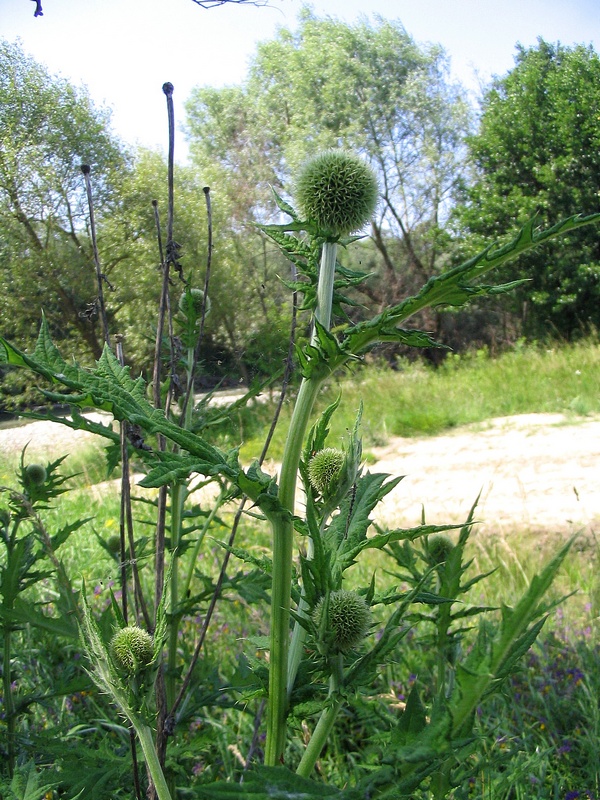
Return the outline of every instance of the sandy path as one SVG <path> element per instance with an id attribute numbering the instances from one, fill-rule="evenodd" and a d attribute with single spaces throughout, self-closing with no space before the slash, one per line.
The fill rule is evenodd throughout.
<path id="1" fill-rule="evenodd" d="M 376 470 L 407 476 L 385 501 L 379 515 L 387 524 L 395 526 L 419 524 L 422 503 L 429 523 L 463 522 L 478 493 L 482 493 L 476 516 L 482 531 L 507 532 L 516 529 L 566 533 L 585 528 L 589 533 L 600 518 L 600 417 L 568 418 L 559 414 L 535 414 L 494 419 L 482 424 L 468 426 L 443 435 L 424 439 L 395 438 L 386 446 L 372 451 L 378 460 Z"/>
<path id="2" fill-rule="evenodd" d="M 86 444 L 103 443 L 104 439 L 88 432 L 73 430 L 65 425 L 44 421 L 35 421 L 24 424 L 0 429 L 0 461 L 7 456 L 19 455 L 26 445 L 28 455 L 38 455 L 54 460 Z M 99 412 L 85 413 L 88 419 L 107 425 L 112 419 L 111 415 Z"/>
<path id="3" fill-rule="evenodd" d="M 382 504 L 377 515 L 379 520 L 391 526 L 411 526 L 419 523 L 423 504 L 428 523 L 462 522 L 480 489 L 482 496 L 477 514 L 482 532 L 509 532 L 515 529 L 563 534 L 585 528 L 589 533 L 600 519 L 600 417 L 572 418 L 557 414 L 534 414 L 495 419 L 479 425 L 472 425 L 438 436 L 418 439 L 394 438 L 384 447 L 370 449 L 377 459 L 371 470 L 406 476 Z M 0 430 L 0 458 L 18 453 L 27 442 L 29 454 L 56 458 L 97 437 L 48 422 L 34 422 L 23 426 Z M 108 416 L 92 415 L 106 424 Z"/>

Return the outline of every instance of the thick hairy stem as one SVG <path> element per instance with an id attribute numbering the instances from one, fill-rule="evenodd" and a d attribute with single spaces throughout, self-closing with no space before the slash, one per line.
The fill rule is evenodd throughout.
<path id="1" fill-rule="evenodd" d="M 328 704 L 322 713 L 317 724 L 297 769 L 297 774 L 303 777 L 309 777 L 332 730 L 338 713 L 342 703 L 342 699 L 339 694 L 343 673 L 343 656 L 339 653 L 332 662 L 332 673 L 330 679 L 330 683 Z"/>
<path id="2" fill-rule="evenodd" d="M 315 317 L 325 329 L 330 329 L 331 318 L 333 291 L 337 253 L 337 246 L 335 243 L 325 242 L 322 249 L 321 261 L 318 286 L 317 291 L 317 306 L 315 312 Z M 317 334 L 313 331 L 313 344 Z"/>
<path id="3" fill-rule="evenodd" d="M 290 647 L 288 659 L 287 686 L 287 692 L 288 702 L 292 693 L 298 670 L 302 657 L 307 630 L 296 620 L 294 626 Z M 309 607 L 305 597 L 304 587 L 303 586 L 301 597 L 296 610 L 298 616 L 304 618 L 308 617 L 308 611 Z M 314 547 L 311 539 L 309 539 L 307 550 L 307 559 L 312 559 L 314 552 Z"/>
<path id="4" fill-rule="evenodd" d="M 172 800 L 172 796 L 170 792 L 156 752 L 150 727 L 149 727 L 138 720 L 133 722 L 137 734 L 141 745 L 144 756 L 157 796 L 161 800 Z"/>
<path id="5" fill-rule="evenodd" d="M 265 764 L 273 766 L 282 760 L 285 743 L 285 718 L 287 703 L 288 667 L 293 541 L 293 519 L 297 474 L 305 434 L 315 400 L 322 382 L 320 378 L 309 378 L 302 381 L 290 424 L 282 461 L 279 492 L 280 502 L 289 515 L 282 516 L 273 521 L 273 566 L 271 612 L 269 694 Z M 323 247 L 317 294 L 317 308 L 314 315 L 324 327 L 329 328 L 330 323 L 337 248 L 335 244 L 325 243 Z M 313 342 L 317 338 L 313 332 Z"/>
<path id="6" fill-rule="evenodd" d="M 337 251 L 337 245 L 333 243 L 325 243 L 323 247 L 315 316 L 326 329 L 330 329 L 331 319 L 331 310 Z M 288 701 L 292 692 L 302 655 L 307 630 L 296 620 L 294 626 L 288 661 L 287 693 Z M 303 593 L 296 611 L 298 615 L 304 617 L 308 609 Z M 312 559 L 314 547 L 312 541 L 308 541 L 307 558 Z M 312 332 L 312 343 L 316 343 L 317 337 L 316 330 Z"/>
<path id="7" fill-rule="evenodd" d="M 321 381 L 307 379 L 302 382 L 291 421 L 283 457 L 280 480 L 279 499 L 284 508 L 290 512 L 290 516 L 280 516 L 273 523 L 273 574 L 272 578 L 269 698 L 265 760 L 267 765 L 275 766 L 282 758 L 285 741 L 285 716 L 287 701 L 287 669 L 288 662 L 293 543 L 293 515 L 298 464 L 301 455 L 304 436 Z"/>

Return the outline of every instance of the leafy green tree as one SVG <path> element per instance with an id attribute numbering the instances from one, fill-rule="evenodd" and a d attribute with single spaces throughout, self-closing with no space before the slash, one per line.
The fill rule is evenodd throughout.
<path id="1" fill-rule="evenodd" d="M 515 229 L 538 211 L 541 226 L 578 212 L 593 214 L 600 206 L 600 58 L 591 47 L 579 46 L 570 48 L 540 40 L 536 47 L 526 48 L 519 46 L 515 66 L 506 76 L 495 80 L 483 99 L 479 132 L 468 141 L 475 177 L 458 216 L 461 225 L 472 234 L 474 253 L 484 238 Z M 525 334 L 539 336 L 556 333 L 568 339 L 600 326 L 600 243 L 596 231 L 583 229 L 572 234 L 569 241 L 549 244 L 518 260 L 510 275 L 529 279 L 512 306 L 519 318 Z"/>
<path id="2" fill-rule="evenodd" d="M 253 377 L 269 375 L 278 370 L 287 353 L 290 316 L 285 301 L 289 293 L 275 273 L 288 276 L 289 272 L 281 257 L 273 258 L 267 249 L 266 242 L 255 234 L 250 236 L 233 223 L 236 214 L 235 203 L 223 189 L 225 177 L 217 181 L 214 171 L 175 164 L 174 182 L 175 186 L 174 233 L 179 247 L 181 274 L 173 272 L 171 288 L 171 307 L 175 310 L 185 285 L 203 289 L 207 266 L 208 246 L 207 206 L 205 188 L 210 190 L 213 247 L 209 291 L 211 310 L 204 329 L 199 380 L 210 384 L 224 377 L 251 381 Z M 167 214 L 167 162 L 162 153 L 140 148 L 121 187 L 122 198 L 119 214 L 104 219 L 100 234 L 106 243 L 118 241 L 126 229 L 130 246 L 126 258 L 115 272 L 115 291 L 110 297 L 116 331 L 124 335 L 125 357 L 141 371 L 149 371 L 154 355 L 154 322 L 160 291 L 160 260 L 156 236 L 155 201 L 164 237 Z"/>
<path id="3" fill-rule="evenodd" d="M 376 308 L 399 300 L 442 266 L 441 245 L 447 242 L 445 224 L 450 204 L 462 177 L 462 137 L 469 128 L 469 109 L 460 89 L 449 81 L 447 60 L 440 46 L 419 47 L 399 23 L 378 19 L 373 25 L 363 21 L 352 26 L 331 18 L 319 19 L 306 7 L 301 13 L 297 31 L 281 28 L 274 40 L 259 45 L 244 85 L 222 89 L 197 88 L 187 106 L 191 154 L 196 164 L 230 173 L 230 190 L 237 199 L 236 218 L 255 221 L 264 217 L 265 204 L 269 202 L 269 185 L 290 190 L 290 173 L 311 155 L 323 149 L 342 146 L 360 152 L 378 172 L 381 194 L 379 209 L 371 230 L 378 253 L 378 278 L 370 283 L 367 292 Z"/>
<path id="4" fill-rule="evenodd" d="M 99 356 L 101 349 L 101 334 L 91 311 L 96 293 L 92 253 L 86 223 L 88 214 L 80 164 L 91 164 L 99 224 L 107 216 L 114 213 L 119 203 L 117 191 L 121 179 L 129 167 L 129 158 L 109 127 L 109 111 L 95 107 L 87 93 L 48 73 L 46 69 L 25 54 L 19 44 L 0 41 L 0 310 L 12 337 L 22 344 L 28 344 L 38 325 L 40 310 L 44 310 L 51 328 L 59 339 L 69 336 L 79 354 Z M 104 272 L 109 275 L 124 254 L 113 240 L 110 250 L 102 252 Z"/>

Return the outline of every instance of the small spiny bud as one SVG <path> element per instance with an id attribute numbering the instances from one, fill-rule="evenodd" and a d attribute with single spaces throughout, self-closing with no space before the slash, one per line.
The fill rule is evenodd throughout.
<path id="1" fill-rule="evenodd" d="M 43 485 L 47 479 L 47 472 L 45 467 L 40 464 L 30 464 L 25 469 L 26 476 L 32 485 L 39 486 Z"/>
<path id="2" fill-rule="evenodd" d="M 153 659 L 154 649 L 153 639 L 151 635 L 137 626 L 131 626 L 120 629 L 113 635 L 110 646 L 115 662 L 125 672 L 132 675 L 149 666 Z"/>
<path id="3" fill-rule="evenodd" d="M 107 540 L 106 545 L 109 551 L 114 554 L 119 554 L 121 545 L 120 536 L 114 535 Z"/>
<path id="4" fill-rule="evenodd" d="M 446 536 L 441 535 L 437 535 L 429 538 L 426 549 L 428 562 L 433 566 L 441 564 L 445 562 L 454 548 L 453 542 Z"/>
<path id="5" fill-rule="evenodd" d="M 331 494 L 334 488 L 343 466 L 345 458 L 343 451 L 333 448 L 324 448 L 316 453 L 310 460 L 308 464 L 308 474 L 311 485 L 318 493 L 325 497 Z"/>
<path id="6" fill-rule="evenodd" d="M 307 219 L 315 223 L 332 239 L 358 231 L 366 225 L 374 213 L 378 197 L 378 186 L 376 177 L 370 167 L 357 156 L 342 151 L 333 150 L 324 152 L 309 160 L 302 169 L 296 183 L 296 199 L 301 210 Z"/>
<path id="7" fill-rule="evenodd" d="M 332 645 L 335 652 L 346 653 L 358 646 L 367 634 L 371 623 L 371 613 L 368 605 L 363 597 L 352 591 L 341 590 L 330 593 L 327 622 L 327 629 L 332 635 Z M 313 612 L 313 620 L 317 626 L 321 627 L 324 603 L 322 599 L 316 606 Z"/>
<path id="8" fill-rule="evenodd" d="M 204 290 L 197 288 L 192 288 L 187 292 L 182 293 L 179 300 L 179 310 L 185 315 L 197 319 L 201 318 L 202 314 L 202 307 L 204 303 Z M 205 307 L 205 317 L 210 313 L 211 305 L 210 297 L 207 296 Z"/>

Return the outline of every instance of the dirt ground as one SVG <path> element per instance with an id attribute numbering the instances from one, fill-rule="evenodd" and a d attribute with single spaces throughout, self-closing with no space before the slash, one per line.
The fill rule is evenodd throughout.
<path id="1" fill-rule="evenodd" d="M 600 521 L 600 417 L 568 417 L 558 414 L 533 414 L 494 419 L 482 424 L 467 426 L 439 436 L 424 438 L 393 438 L 385 447 L 369 448 L 378 462 L 369 466 L 369 470 L 406 476 L 384 501 L 377 514 L 378 520 L 393 527 L 417 525 L 420 521 L 422 505 L 429 523 L 457 523 L 463 521 L 477 495 L 482 492 L 477 514 L 481 532 L 508 534 L 517 530 L 562 535 L 584 530 L 590 535 Z M 33 422 L 26 425 L 0 430 L 0 464 L 5 456 L 18 454 L 26 443 L 30 454 L 57 458 L 94 439 L 90 434 L 47 422 Z M 106 421 L 106 416 L 92 415 L 96 419 Z"/>
<path id="2" fill-rule="evenodd" d="M 388 525 L 418 524 L 424 504 L 427 523 L 462 522 L 480 491 L 481 495 L 476 514 L 481 532 L 510 533 L 516 530 L 562 534 L 585 530 L 589 536 L 600 519 L 600 417 L 568 418 L 559 414 L 533 414 L 494 419 L 482 424 L 468 426 L 440 436 L 418 440 L 395 438 L 386 446 L 372 450 L 377 459 L 376 469 L 406 476 L 392 494 L 385 499 L 380 514 Z"/>

